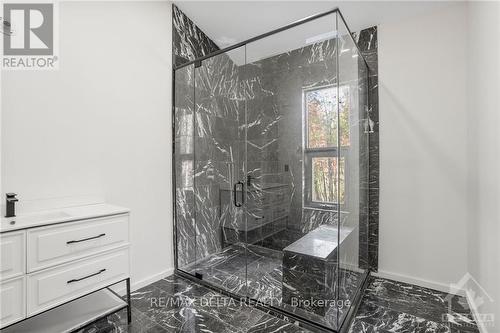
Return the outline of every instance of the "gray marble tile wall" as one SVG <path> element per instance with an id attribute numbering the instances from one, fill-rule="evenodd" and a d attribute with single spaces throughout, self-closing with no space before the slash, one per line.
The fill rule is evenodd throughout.
<path id="1" fill-rule="evenodd" d="M 248 78 L 254 85 L 251 96 L 247 96 L 248 132 L 248 145 L 252 147 L 249 151 L 249 170 L 255 177 L 263 182 L 280 182 L 290 185 L 290 215 L 288 228 L 304 234 L 323 224 L 337 224 L 337 212 L 314 209 L 303 206 L 303 164 L 302 160 L 303 144 L 303 90 L 337 84 L 336 61 L 336 43 L 332 40 L 288 52 L 247 65 Z M 368 143 L 363 131 L 358 129 L 359 139 L 358 143 L 360 148 L 360 163 L 368 162 Z M 340 84 L 349 84 L 352 91 L 367 91 L 362 86 L 365 82 L 352 80 L 352 82 Z M 352 112 L 361 119 L 352 119 L 351 124 L 363 124 L 364 112 Z M 359 177 L 359 181 L 368 181 L 367 176 Z M 361 195 L 362 202 L 365 207 L 368 201 Z M 254 152 L 253 147 L 265 147 Z M 358 168 L 367 170 L 368 166 Z M 364 104 L 358 107 L 364 109 Z M 364 98 L 359 96 L 360 101 Z"/>
<path id="2" fill-rule="evenodd" d="M 277 55 L 245 66 L 245 80 L 249 89 L 247 96 L 248 140 L 248 172 L 263 185 L 271 183 L 277 183 L 286 184 L 289 189 L 288 193 L 289 213 L 287 229 L 305 234 L 321 224 L 336 224 L 336 213 L 305 209 L 302 206 L 302 151 L 303 111 L 302 93 L 303 89 L 329 85 L 336 82 L 336 66 L 335 62 L 336 50 L 336 43 L 331 40 L 323 42 Z"/>
<path id="3" fill-rule="evenodd" d="M 175 112 L 175 149 L 174 153 L 176 176 L 176 224 L 178 267 L 185 268 L 210 254 L 220 250 L 219 207 L 219 187 L 228 182 L 227 169 L 227 162 L 232 160 L 231 145 L 237 132 L 238 102 L 231 98 L 235 91 L 231 89 L 231 70 L 233 65 L 226 55 L 208 60 L 205 67 L 187 66 L 175 72 L 174 108 Z M 181 11 L 173 4 L 173 63 L 177 66 L 213 52 L 220 48 L 209 38 Z M 232 83 L 234 88 L 238 83 Z"/>
<path id="4" fill-rule="evenodd" d="M 173 57 L 174 65 L 179 65 L 211 53 L 219 49 L 219 47 L 200 29 L 176 6 L 172 4 L 173 42 Z"/>
<path id="5" fill-rule="evenodd" d="M 226 53 L 203 61 L 202 67 L 188 66 L 177 71 L 175 92 L 176 128 L 176 202 L 177 220 L 178 264 L 181 268 L 222 250 L 221 221 L 228 216 L 235 218 L 230 221 L 235 223 L 242 210 L 236 211 L 232 205 L 224 205 L 226 211 L 221 211 L 221 192 L 230 189 L 235 179 L 231 172 L 239 167 L 239 135 L 238 122 L 240 111 L 238 69 Z"/>
<path id="6" fill-rule="evenodd" d="M 240 114 L 240 84 L 238 67 L 227 54 L 222 54 L 203 61 L 201 66 L 195 69 L 195 89 L 196 109 L 194 141 L 195 160 L 194 173 L 194 189 L 197 232 L 197 258 L 201 259 L 222 250 L 222 221 L 236 224 L 241 219 L 242 209 L 238 209 L 232 205 L 224 205 L 225 211 L 221 211 L 221 192 L 232 188 L 237 176 L 232 174 L 233 169 L 236 173 L 241 161 L 239 149 L 241 132 L 238 127 Z M 232 200 L 231 196 L 225 200 Z"/>

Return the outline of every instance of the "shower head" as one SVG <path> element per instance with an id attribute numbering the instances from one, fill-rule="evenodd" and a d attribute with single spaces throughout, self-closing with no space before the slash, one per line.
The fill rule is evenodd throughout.
<path id="1" fill-rule="evenodd" d="M 4 19 L 0 17 L 1 24 L 0 28 L 0 32 L 5 35 L 10 36 L 13 34 L 13 31 L 11 27 L 11 23 L 9 21 L 5 20 Z"/>

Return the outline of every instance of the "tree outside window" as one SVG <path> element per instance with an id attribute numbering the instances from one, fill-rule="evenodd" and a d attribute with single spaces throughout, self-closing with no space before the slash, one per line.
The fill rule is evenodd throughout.
<path id="1" fill-rule="evenodd" d="M 350 144 L 349 117 L 349 89 L 346 85 L 339 87 L 339 113 L 337 118 L 337 86 L 328 86 L 304 91 L 305 134 L 305 141 L 304 178 L 305 182 L 304 201 L 306 206 L 317 207 L 327 207 L 344 202 L 346 194 L 345 180 L 346 160 L 347 155 L 341 152 L 347 150 Z M 340 148 L 338 143 L 340 138 Z M 339 182 L 337 187 L 338 178 Z"/>

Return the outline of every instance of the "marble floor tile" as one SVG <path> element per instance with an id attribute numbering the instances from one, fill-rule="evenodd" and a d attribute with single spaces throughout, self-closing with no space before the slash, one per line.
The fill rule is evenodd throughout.
<path id="1" fill-rule="evenodd" d="M 388 333 L 390 332 L 379 328 L 375 326 L 361 320 L 355 319 L 351 325 L 349 332 L 350 333 Z"/>
<path id="2" fill-rule="evenodd" d="M 263 311 L 232 298 L 218 293 L 196 283 L 176 275 L 171 275 L 131 293 L 132 307 L 132 323 L 128 325 L 126 310 L 121 310 L 82 329 L 77 333 L 106 333 L 127 332 L 132 333 L 163 332 L 216 333 L 275 332 L 310 332 L 290 322 L 268 314 Z"/>
<path id="3" fill-rule="evenodd" d="M 300 332 L 305 333 L 310 331 L 298 326 L 293 323 L 282 320 L 274 316 L 266 314 L 258 320 L 256 324 L 249 328 L 246 332 L 251 333 L 268 333 L 272 332 L 281 333 L 298 333 Z"/>
<path id="4" fill-rule="evenodd" d="M 341 317 L 347 312 L 342 309 L 337 314 L 337 309 L 331 309 L 326 313 L 322 315 L 286 304 L 282 299 L 283 279 L 283 256 L 282 252 L 260 246 L 235 244 L 228 247 L 221 252 L 210 256 L 197 262 L 194 271 L 203 274 L 203 280 L 232 293 L 246 296 L 264 303 L 279 307 L 286 311 L 296 314 L 328 327 L 336 328 L 338 320 L 337 315 Z M 360 273 L 342 270 L 340 280 L 340 293 L 345 298 L 352 299 L 360 280 Z"/>
<path id="5" fill-rule="evenodd" d="M 181 309 L 177 309 L 167 312 L 166 315 L 159 324 L 163 327 L 168 327 L 169 329 L 173 329 L 177 332 L 186 332 L 223 333 L 228 333 L 237 331 L 238 329 L 218 317 L 218 316 L 203 310 L 204 308 L 197 306 L 193 307 L 186 307 Z"/>
<path id="6" fill-rule="evenodd" d="M 127 310 L 125 309 L 100 320 L 74 333 L 114 333 L 118 332 L 137 333 L 144 333 L 148 332 L 152 333 L 161 332 L 168 332 L 170 331 L 162 327 L 136 309 L 133 309 L 132 314 L 132 324 L 127 324 Z"/>
<path id="7" fill-rule="evenodd" d="M 142 333 L 148 332 L 231 333 L 279 333 L 318 332 L 312 329 L 305 329 L 282 315 L 276 316 L 240 301 L 218 293 L 206 287 L 177 275 L 172 275 L 151 284 L 132 293 L 132 324 L 127 324 L 126 311 L 122 310 L 80 330 L 78 333 L 113 333 L 117 332 Z M 389 280 L 371 277 L 359 308 L 350 328 L 350 333 L 421 333 L 479 333 L 464 297 L 450 295 L 430 289 Z M 233 282 L 233 287 L 260 297 L 272 297 L 281 298 L 282 268 L 273 261 L 277 259 L 273 254 L 259 253 L 260 257 L 254 261 L 252 268 L 258 273 L 247 283 L 227 273 L 223 282 L 227 285 Z M 290 306 L 286 309 L 317 323 L 331 327 L 341 313 L 329 311 L 326 316 L 320 316 Z M 234 256 L 235 252 L 227 251 L 228 255 Z M 344 282 L 343 288 L 348 288 L 348 283 Z M 351 277 L 347 277 L 342 281 L 350 281 Z M 225 272 L 217 271 L 220 277 Z"/>
<path id="8" fill-rule="evenodd" d="M 350 332 L 422 332 L 479 333 L 466 299 L 463 297 L 423 287 L 392 280 L 375 277 L 370 277 L 369 283 L 366 289 L 356 316 L 351 325 Z"/>
<path id="9" fill-rule="evenodd" d="M 378 330 L 390 331 L 395 333 L 412 332 L 432 332 L 445 333 L 450 332 L 450 328 L 445 324 L 432 321 L 403 312 L 401 312 L 387 308 L 375 303 L 367 302 L 363 302 L 360 307 L 356 318 L 375 327 Z"/>
<path id="10" fill-rule="evenodd" d="M 197 296 L 201 296 L 207 293 L 211 292 L 211 290 L 201 285 L 187 280 L 179 276 L 175 275 L 172 275 L 157 281 L 149 285 L 170 293 L 173 295 Z"/>

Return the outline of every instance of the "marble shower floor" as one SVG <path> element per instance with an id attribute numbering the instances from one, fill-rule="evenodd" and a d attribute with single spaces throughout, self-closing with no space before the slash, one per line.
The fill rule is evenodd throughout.
<path id="1" fill-rule="evenodd" d="M 232 332 L 291 333 L 301 332 L 308 333 L 313 331 L 300 327 L 295 323 L 278 318 L 265 312 L 217 293 L 205 287 L 176 275 L 172 275 L 131 293 L 133 311 L 132 322 L 129 326 L 126 321 L 126 311 L 121 311 L 79 331 L 78 333 L 152 332 L 228 333 Z M 384 279 L 371 277 L 360 306 L 351 326 L 349 333 L 425 332 L 476 333 L 480 332 L 474 322 L 465 298 L 417 286 Z"/>
<path id="2" fill-rule="evenodd" d="M 281 298 L 282 276 L 282 252 L 258 246 L 248 245 L 245 250 L 243 246 L 235 244 L 228 247 L 219 253 L 214 254 L 182 270 L 194 274 L 195 272 L 203 274 L 203 280 L 211 283 L 227 291 L 240 295 L 247 295 L 254 299 L 258 299 L 262 301 L 274 301 Z"/>
<path id="3" fill-rule="evenodd" d="M 295 307 L 282 302 L 283 275 L 282 258 L 282 252 L 261 246 L 249 245 L 246 248 L 237 244 L 228 247 L 219 253 L 210 256 L 193 265 L 182 269 L 192 274 L 197 273 L 203 274 L 203 280 L 215 285 L 224 290 L 240 295 L 245 295 L 264 304 L 272 305 L 305 318 L 309 320 L 334 329 L 337 328 L 337 313 L 336 308 L 332 308 L 325 315 L 321 315 Z M 352 299 L 361 281 L 361 273 L 357 272 L 341 270 L 342 284 L 340 289 L 344 299 Z M 339 316 L 343 316 L 348 308 L 339 308 Z"/>

